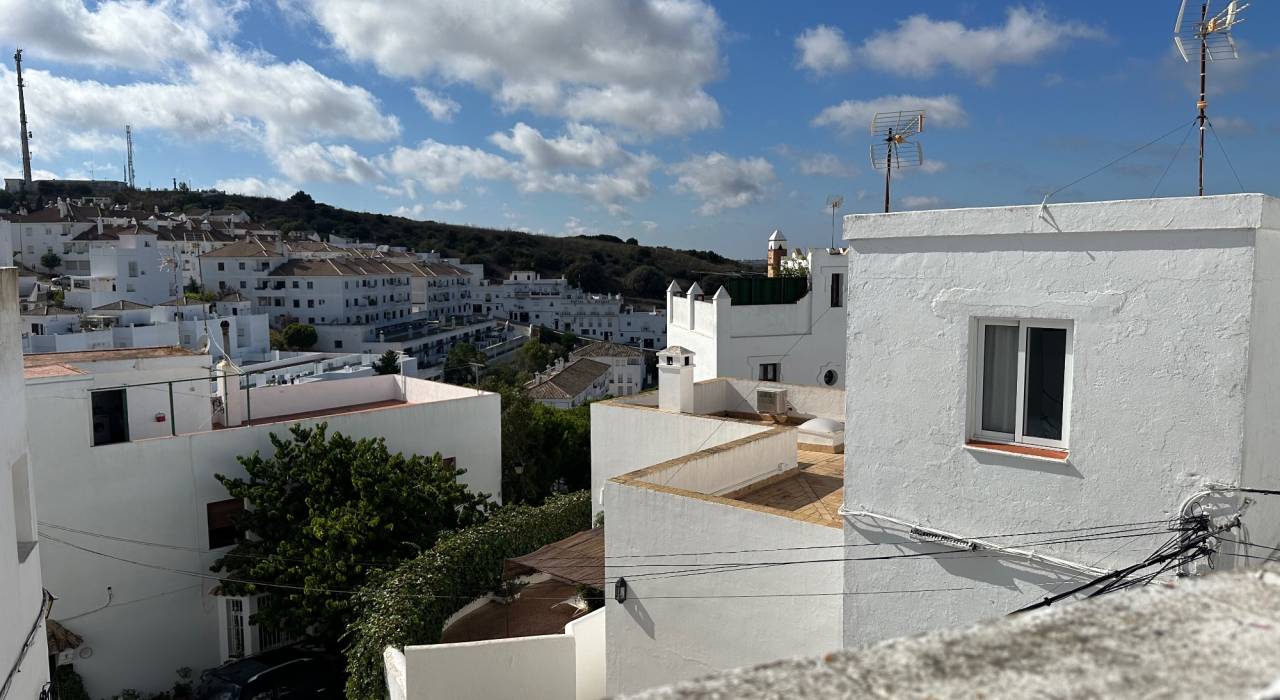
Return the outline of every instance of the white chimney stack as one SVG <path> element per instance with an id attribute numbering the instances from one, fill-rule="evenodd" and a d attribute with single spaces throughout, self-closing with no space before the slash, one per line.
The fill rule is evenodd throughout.
<path id="1" fill-rule="evenodd" d="M 670 346 L 656 353 L 659 377 L 659 410 L 683 413 L 694 413 L 694 395 L 695 389 L 693 377 L 695 353 L 680 346 Z"/>

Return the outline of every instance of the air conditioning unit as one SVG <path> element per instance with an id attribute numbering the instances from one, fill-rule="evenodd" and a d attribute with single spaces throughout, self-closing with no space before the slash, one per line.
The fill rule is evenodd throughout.
<path id="1" fill-rule="evenodd" d="M 787 412 L 787 389 L 763 388 L 757 388 L 756 393 L 756 412 L 764 414 L 785 415 Z"/>

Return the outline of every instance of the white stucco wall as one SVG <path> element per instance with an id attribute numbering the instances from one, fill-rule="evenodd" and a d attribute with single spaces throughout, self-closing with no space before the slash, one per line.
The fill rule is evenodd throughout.
<path id="1" fill-rule="evenodd" d="M 1251 349 L 1267 351 L 1278 337 L 1272 302 L 1256 300 L 1255 281 L 1275 277 L 1270 244 L 1255 250 L 1255 231 L 1274 203 L 1251 195 L 1052 206 L 1044 219 L 1038 206 L 845 217 L 850 266 L 845 500 L 847 507 L 877 512 L 963 535 L 988 535 L 1149 521 L 1175 515 L 1184 499 L 1210 481 L 1237 482 L 1243 475 L 1275 485 L 1274 467 L 1243 468 L 1248 444 L 1271 450 L 1274 427 L 1246 436 L 1246 394 L 1261 406 L 1277 393 L 1273 368 L 1251 363 Z M 966 449 L 976 318 L 1073 320 L 1074 340 L 1067 460 L 1051 461 Z M 844 640 L 848 646 L 1001 615 L 1038 599 L 1081 575 L 985 556 L 847 563 L 845 576 Z M 1037 546 L 1037 551 L 1104 568 L 1139 561 L 1168 538 L 1167 533 L 1142 539 Z M 903 533 L 862 519 L 846 521 L 847 545 L 899 539 Z M 1253 541 L 1275 545 L 1274 504 L 1259 503 L 1247 516 Z M 893 596 L 856 594 L 920 588 L 960 588 L 964 590 Z M 933 551 L 937 548 L 875 547 L 876 553 Z M 1261 407 L 1258 420 L 1272 426 L 1273 415 Z"/>
<path id="2" fill-rule="evenodd" d="M 122 542 L 62 531 L 59 539 L 136 562 L 190 572 L 206 572 L 218 554 L 208 550 L 206 503 L 228 498 L 214 474 L 244 475 L 235 457 L 257 451 L 270 455 L 269 433 L 285 434 L 291 423 L 235 428 L 90 448 L 88 400 L 68 400 L 68 381 L 29 384 L 30 440 L 39 447 L 31 454 L 42 520 L 66 527 L 186 549 L 175 549 Z M 43 573 L 60 596 L 59 616 L 77 616 L 72 626 L 93 653 L 75 663 L 93 697 L 105 697 L 126 687 L 155 692 L 173 684 L 173 670 L 186 665 L 198 671 L 219 663 L 220 608 L 211 593 L 212 581 L 107 559 L 51 541 L 40 546 L 46 550 Z M 465 390 L 469 395 L 432 402 L 297 421 L 307 426 L 327 421 L 330 430 L 355 438 L 384 437 L 391 452 L 452 455 L 467 473 L 461 478 L 474 490 L 499 496 L 501 453 L 499 436 L 500 396 Z M 455 388 L 422 387 L 420 392 L 453 392 Z M 356 386 L 363 378 L 321 384 Z M 112 604 L 102 608 L 107 601 L 106 586 L 112 586 Z"/>
<path id="3" fill-rule="evenodd" d="M 722 503 L 612 482 L 605 485 L 606 581 L 627 577 L 629 593 L 625 604 L 614 602 L 612 584 L 606 594 L 607 628 L 607 690 L 610 696 L 697 677 L 711 672 L 793 656 L 821 654 L 841 647 L 841 565 L 837 562 L 786 565 L 661 578 L 658 572 L 691 571 L 703 565 L 838 558 L 843 535 L 838 529 Z M 732 555 L 707 555 L 654 559 L 631 556 L 752 549 L 783 550 L 796 547 L 813 549 Z"/>
<path id="4" fill-rule="evenodd" d="M 4 416 L 0 423 L 0 661 L 0 684 L 18 658 L 29 632 L 39 620 L 34 643 L 27 651 L 6 697 L 18 700 L 34 700 L 49 679 L 47 649 L 44 624 L 40 617 L 42 603 L 41 550 L 46 546 L 41 542 L 23 558 L 19 558 L 19 544 L 35 541 L 37 516 L 30 481 L 31 474 L 28 453 L 17 292 L 17 269 L 3 266 L 0 270 L 0 415 Z"/>

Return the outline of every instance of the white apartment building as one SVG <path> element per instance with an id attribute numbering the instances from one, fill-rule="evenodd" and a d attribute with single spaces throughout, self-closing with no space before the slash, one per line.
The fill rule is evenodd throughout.
<path id="1" fill-rule="evenodd" d="M 63 260 L 62 271 L 70 277 L 71 286 L 66 292 L 66 302 L 69 306 L 89 310 L 121 300 L 150 305 L 154 305 L 178 294 L 172 278 L 161 269 L 161 259 L 156 233 L 135 224 L 121 227 L 105 227 L 98 225 L 72 237 L 68 242 L 62 244 L 61 255 Z"/>
<path id="2" fill-rule="evenodd" d="M 225 363 L 216 368 L 230 377 L 215 380 L 210 358 L 172 347 L 25 356 L 31 463 L 43 529 L 58 541 L 42 542 L 42 564 L 50 589 L 58 591 L 60 615 L 74 617 L 73 629 L 84 641 L 75 664 L 92 697 L 107 697 L 125 687 L 153 693 L 173 685 L 174 669 L 186 666 L 199 672 L 233 656 L 250 654 L 277 641 L 248 621 L 255 600 L 217 596 L 208 568 L 228 546 L 228 514 L 244 505 L 229 499 L 215 474 L 244 475 L 235 456 L 273 451 L 268 435 L 286 433 L 291 425 L 328 423 L 328 429 L 354 438 L 383 437 L 392 452 L 442 455 L 467 471 L 461 478 L 473 490 L 501 497 L 500 396 L 396 375 L 241 388 L 241 378 Z"/>
<path id="3" fill-rule="evenodd" d="M 189 285 L 204 286 L 199 263 L 200 256 L 236 242 L 236 239 L 221 231 L 205 230 L 195 226 L 172 226 L 157 230 L 157 242 L 160 249 L 163 272 L 176 279 L 181 289 Z"/>
<path id="4" fill-rule="evenodd" d="M 608 365 L 609 371 L 606 393 L 613 396 L 626 396 L 637 393 L 645 387 L 645 372 L 644 351 L 632 346 L 604 341 L 595 341 L 570 352 L 570 359 L 589 359 Z"/>
<path id="5" fill-rule="evenodd" d="M 1142 561 L 1171 537 L 1162 518 L 1188 525 L 1207 515 L 1229 523 L 1252 501 L 1239 526 L 1225 531 L 1215 545 L 1218 569 L 1242 565 L 1240 540 L 1271 544 L 1280 539 L 1280 505 L 1273 496 L 1250 498 L 1234 489 L 1280 487 L 1280 468 L 1269 458 L 1279 445 L 1280 376 L 1273 361 L 1280 339 L 1276 281 L 1280 276 L 1280 199 L 1250 194 L 845 216 L 844 235 L 850 246 L 845 518 L 845 547 L 917 540 L 873 550 L 952 553 L 921 559 L 845 565 L 844 642 L 849 646 L 1007 614 L 1119 567 Z M 1109 527 L 1156 520 L 1147 536 L 1099 541 L 1087 538 L 1035 547 L 1033 557 L 969 539 L 985 535 Z M 944 593 L 903 596 L 860 595 L 883 589 L 951 589 Z M 965 559 L 937 542 L 991 550 Z M 1180 572 L 1208 570 L 1201 558 Z M 1009 548 L 1035 538 L 998 539 Z"/>
<path id="6" fill-rule="evenodd" d="M 606 687 L 611 696 L 777 658 L 824 653 L 842 646 L 841 497 L 843 390 L 729 378 L 694 382 L 698 357 L 686 349 L 672 346 L 658 353 L 659 391 L 594 403 L 591 408 L 593 508 L 605 514 L 606 646 Z M 749 567 L 740 563 L 761 561 L 804 563 Z"/>
<path id="7" fill-rule="evenodd" d="M 60 198 L 56 204 L 32 213 L 13 213 L 0 215 L 0 240 L 5 240 L 12 253 L 14 260 L 29 268 L 45 272 L 53 272 L 41 264 L 40 258 L 48 253 L 62 254 L 63 246 L 75 236 L 96 227 L 96 208 L 74 206 Z"/>
<path id="8" fill-rule="evenodd" d="M 37 516 L 27 438 L 27 413 L 22 375 L 17 294 L 17 269 L 12 266 L 8 251 L 0 251 L 0 259 L 6 266 L 0 268 L 0 412 L 5 417 L 0 423 L 0 464 L 4 464 L 5 474 L 0 480 L 0 581 L 0 675 L 0 696 L 17 700 L 35 700 L 42 697 L 49 679 L 49 659 L 46 638 L 46 620 L 54 601 L 44 589 L 41 570 L 44 545 L 37 536 Z"/>
<path id="9" fill-rule="evenodd" d="M 769 277 L 732 277 L 708 300 L 696 282 L 686 291 L 673 281 L 667 292 L 667 343 L 691 349 L 700 358 L 696 380 L 729 377 L 833 387 L 844 387 L 845 309 L 847 258 L 843 249 L 815 249 L 787 255 L 785 236 L 775 230 L 769 241 Z"/>
<path id="10" fill-rule="evenodd" d="M 484 312 L 494 317 L 573 333 L 583 338 L 619 342 L 650 349 L 665 347 L 667 321 L 665 311 L 657 309 L 643 311 L 625 303 L 619 295 L 588 293 L 570 286 L 567 280 L 543 278 L 534 271 L 512 271 L 509 278 L 497 284 L 487 284 L 475 293 L 478 301 L 482 296 Z"/>

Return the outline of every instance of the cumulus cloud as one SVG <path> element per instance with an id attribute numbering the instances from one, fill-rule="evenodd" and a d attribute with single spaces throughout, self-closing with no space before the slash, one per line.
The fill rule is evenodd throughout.
<path id="1" fill-rule="evenodd" d="M 392 211 L 392 215 L 418 220 L 422 220 L 426 212 L 426 207 L 421 204 L 416 204 L 412 206 L 400 206 Z"/>
<path id="2" fill-rule="evenodd" d="M 833 154 L 823 153 L 801 158 L 797 164 L 802 174 L 813 176 L 844 177 L 853 177 L 860 173 L 858 169 Z"/>
<path id="3" fill-rule="evenodd" d="M 670 172 L 677 176 L 675 190 L 693 194 L 703 202 L 696 211 L 703 215 L 712 215 L 727 209 L 745 206 L 762 199 L 776 179 L 772 165 L 761 157 L 735 159 L 717 151 L 705 155 L 693 157 L 670 168 Z"/>
<path id="4" fill-rule="evenodd" d="M 510 132 L 501 132 L 491 135 L 490 140 L 501 149 L 519 157 L 529 167 L 544 170 L 566 168 L 598 168 L 621 159 L 624 155 L 624 151 L 613 138 L 607 136 L 594 127 L 580 124 L 570 124 L 565 135 L 551 139 L 546 138 L 536 129 L 521 122 L 515 125 Z"/>
<path id="5" fill-rule="evenodd" d="M 314 181 L 366 183 L 382 179 L 382 174 L 372 162 L 347 145 L 327 145 L 312 142 L 304 144 L 289 145 L 270 149 L 270 153 L 280 170 L 286 177 L 299 181 Z"/>
<path id="6" fill-rule="evenodd" d="M 371 62 L 384 75 L 417 79 L 431 77 L 470 84 L 490 93 L 506 109 L 525 108 L 574 120 L 607 123 L 643 133 L 683 133 L 719 124 L 719 107 L 703 88 L 723 70 L 719 42 L 724 28 L 715 10 L 701 0 L 566 0 L 554 3 L 500 3 L 472 0 L 314 0 L 309 10 L 319 26 L 329 34 L 334 45 L 352 59 Z"/>
<path id="7" fill-rule="evenodd" d="M 924 14 L 911 15 L 892 30 L 881 30 L 865 41 L 859 52 L 860 57 L 870 65 L 891 73 L 917 77 L 931 76 L 941 67 L 946 66 L 984 82 L 990 82 L 999 66 L 1028 63 L 1076 39 L 1096 39 L 1105 36 L 1101 30 L 1083 23 L 1054 19 L 1042 8 L 1011 7 L 1002 25 L 969 28 L 959 22 L 935 20 Z"/>
<path id="8" fill-rule="evenodd" d="M 867 130 L 874 113 L 899 110 L 922 109 L 927 112 L 926 127 L 961 127 L 967 124 L 968 117 L 957 96 L 951 95 L 928 97 L 908 95 L 895 95 L 866 100 L 848 100 L 824 109 L 811 121 L 814 126 L 831 126 L 848 135 Z"/>
<path id="9" fill-rule="evenodd" d="M 459 103 L 450 98 L 423 87 L 413 87 L 413 93 L 415 98 L 423 108 L 427 110 L 436 121 L 447 122 L 451 121 L 453 117 L 461 108 Z"/>
<path id="10" fill-rule="evenodd" d="M 827 25 L 818 25 L 802 32 L 794 41 L 798 53 L 797 65 L 818 75 L 849 69 L 853 62 L 853 53 L 841 30 Z"/>
<path id="11" fill-rule="evenodd" d="M 436 201 L 431 205 L 435 209 L 445 211 L 461 211 L 466 208 L 466 204 L 456 198 L 450 201 Z"/>
<path id="12" fill-rule="evenodd" d="M 382 164 L 388 171 L 412 180 L 430 192 L 439 193 L 454 191 L 466 179 L 512 179 L 515 174 L 514 164 L 502 157 L 470 146 L 445 144 L 428 138 L 414 147 L 397 146 L 382 160 Z"/>
<path id="13" fill-rule="evenodd" d="M 286 199 L 298 191 L 298 187 L 291 183 L 272 178 L 265 181 L 256 177 L 246 177 L 242 178 L 224 179 L 216 181 L 214 188 L 224 192 L 251 196 L 270 197 L 282 200 Z"/>

